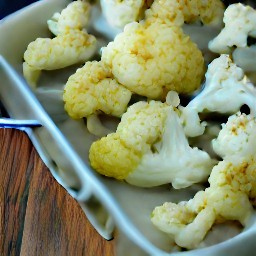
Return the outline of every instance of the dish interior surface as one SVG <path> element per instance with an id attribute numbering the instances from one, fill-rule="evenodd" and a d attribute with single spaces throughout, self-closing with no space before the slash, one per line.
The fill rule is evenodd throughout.
<path id="1" fill-rule="evenodd" d="M 141 235 L 153 245 L 152 248 L 145 249 L 149 253 L 153 255 L 154 251 L 160 253 L 169 252 L 176 249 L 170 242 L 168 237 L 153 226 L 150 220 L 150 215 L 155 206 L 160 205 L 167 201 L 178 202 L 192 198 L 195 193 L 202 188 L 200 185 L 193 186 L 189 189 L 179 190 L 172 189 L 171 185 L 166 185 L 155 188 L 138 188 L 122 182 L 103 177 L 97 174 L 88 167 L 85 171 L 90 176 L 96 179 L 106 192 L 106 196 L 112 199 L 115 205 L 107 205 L 103 203 L 108 212 L 103 219 L 102 225 L 108 225 L 108 213 L 114 217 L 114 221 L 119 229 L 132 240 L 133 230 L 138 230 Z M 51 18 L 54 12 L 62 10 L 66 6 L 69 1 L 58 0 L 52 1 L 41 1 L 12 15 L 1 21 L 0 26 L 0 52 L 15 69 L 22 76 L 22 69 L 23 55 L 29 43 L 39 37 L 50 37 L 51 35 L 47 28 L 46 20 Z M 85 165 L 89 167 L 88 156 L 88 152 L 91 144 L 96 138 L 87 131 L 84 120 L 73 120 L 65 113 L 62 97 L 63 88 L 69 76 L 74 73 L 79 66 L 72 66 L 72 67 L 54 71 L 45 71 L 40 79 L 38 87 L 33 93 L 39 101 L 51 119 L 67 140 L 70 146 L 82 160 Z M 216 225 L 208 235 L 201 247 L 211 246 L 212 247 L 186 252 L 181 252 L 181 254 L 192 255 L 217 255 L 227 255 L 228 252 L 234 255 L 241 255 L 241 246 L 246 238 L 246 247 L 256 249 L 256 245 L 253 242 L 255 234 L 255 224 L 245 231 L 241 232 L 241 227 L 230 223 L 222 225 Z M 70 162 L 73 159 L 64 159 L 56 147 L 56 142 L 52 139 L 51 135 L 42 128 L 37 128 L 36 135 L 44 145 L 48 154 L 52 156 L 57 166 L 59 172 L 55 174 L 64 186 L 69 187 L 71 192 L 74 191 L 74 197 L 79 196 L 79 191 L 87 181 L 81 180 L 74 172 L 70 172 Z M 116 128 L 117 122 L 112 119 L 107 119 L 104 123 L 112 129 Z M 100 31 L 96 31 L 97 35 L 102 38 L 103 45 L 108 43 L 109 39 Z M 117 216 L 125 216 L 129 221 L 130 228 L 129 231 L 122 221 Z M 98 195 L 97 187 L 91 186 L 96 190 L 92 192 L 101 203 L 104 199 Z M 134 241 L 141 247 L 145 240 L 138 241 L 134 235 Z M 85 211 L 89 207 L 84 203 Z M 96 28 L 94 26 L 91 33 L 94 33 Z M 98 205 L 95 210 L 100 211 Z M 219 243 L 228 239 L 228 242 Z M 106 26 L 106 30 L 110 29 Z M 83 202 L 81 204 L 83 208 Z"/>

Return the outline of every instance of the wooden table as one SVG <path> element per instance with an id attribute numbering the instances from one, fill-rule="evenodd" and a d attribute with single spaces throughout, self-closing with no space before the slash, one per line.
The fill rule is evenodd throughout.
<path id="1" fill-rule="evenodd" d="M 39 157 L 33 146 L 25 133 L 12 129 L 0 129 L 0 255 L 7 256 L 11 255 L 16 256 L 21 255 L 26 256 L 30 255 L 55 256 L 75 255 L 98 256 L 114 256 L 114 241 L 107 241 L 100 237 L 88 221 L 77 202 L 57 183 Z"/>

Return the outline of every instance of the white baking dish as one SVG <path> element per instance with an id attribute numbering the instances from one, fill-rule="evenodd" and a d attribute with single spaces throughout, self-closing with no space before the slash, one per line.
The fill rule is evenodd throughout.
<path id="1" fill-rule="evenodd" d="M 125 183 L 102 177 L 94 172 L 88 164 L 88 150 L 95 137 L 89 134 L 83 121 L 75 121 L 70 119 L 64 111 L 62 99 L 62 91 L 67 78 L 75 71 L 76 67 L 50 72 L 45 72 L 37 89 L 33 91 L 9 69 L 8 62 L 21 77 L 22 69 L 23 54 L 29 42 L 34 40 L 38 37 L 50 37 L 46 22 L 54 13 L 64 8 L 69 1 L 65 0 L 42 0 L 11 15 L 0 21 L 0 54 L 5 58 L 0 69 L 0 98 L 12 118 L 17 119 L 29 119 L 38 120 L 43 126 L 26 130 L 39 154 L 56 179 L 81 205 L 92 224 L 104 238 L 111 240 L 115 226 L 117 230 L 118 254 L 125 255 L 178 255 L 252 255 L 256 247 L 255 239 L 256 231 L 256 224 L 252 224 L 250 228 L 238 234 L 237 230 L 227 225 L 215 228 L 205 241 L 205 248 L 186 252 L 174 252 L 173 244 L 170 243 L 168 237 L 156 229 L 150 222 L 150 215 L 154 207 L 160 205 L 164 202 L 169 201 L 177 202 L 191 198 L 199 188 L 195 186 L 190 189 L 174 191 L 169 185 L 150 189 L 144 189 L 131 186 Z M 104 28 L 98 22 L 97 26 L 101 32 L 110 28 Z M 232 238 L 214 245 L 213 244 L 227 238 L 227 236 Z M 130 243 L 137 245 L 133 251 Z M 99 15 L 96 11 L 94 15 Z"/>

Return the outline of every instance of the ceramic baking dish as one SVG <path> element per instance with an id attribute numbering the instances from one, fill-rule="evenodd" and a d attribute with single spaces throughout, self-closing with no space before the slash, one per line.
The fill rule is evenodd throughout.
<path id="1" fill-rule="evenodd" d="M 230 227 L 224 226 L 211 233 L 205 243 L 205 248 L 184 252 L 175 252 L 175 247 L 170 243 L 168 238 L 154 227 L 150 221 L 150 215 L 154 207 L 168 201 L 177 201 L 190 199 L 200 187 L 196 186 L 180 191 L 175 191 L 169 185 L 148 189 L 139 188 L 98 175 L 91 169 L 88 163 L 88 151 L 91 144 L 96 138 L 88 132 L 83 120 L 77 121 L 70 119 L 64 111 L 62 96 L 63 87 L 69 76 L 74 72 L 77 67 L 73 67 L 56 71 L 44 72 L 37 89 L 33 90 L 27 85 L 22 77 L 22 70 L 23 54 L 28 44 L 38 37 L 50 37 L 46 22 L 55 12 L 61 10 L 70 2 L 65 0 L 43 0 L 29 6 L 15 13 L 0 21 L 0 55 L 2 55 L 0 63 L 0 99 L 7 110 L 12 119 L 35 120 L 43 126 L 34 128 L 25 128 L 27 133 L 42 159 L 58 182 L 79 202 L 89 220 L 98 232 L 106 239 L 111 239 L 116 235 L 117 243 L 117 254 L 124 255 L 185 255 L 244 255 L 248 251 L 248 255 L 256 249 L 255 237 L 256 231 L 255 223 L 250 228 L 238 234 L 235 229 L 229 236 L 235 236 L 223 242 L 219 242 L 224 239 L 222 234 L 227 234 Z M 108 28 L 98 24 L 93 29 L 99 28 L 98 34 L 107 42 L 105 33 Z M 98 11 L 94 15 L 99 15 Z"/>

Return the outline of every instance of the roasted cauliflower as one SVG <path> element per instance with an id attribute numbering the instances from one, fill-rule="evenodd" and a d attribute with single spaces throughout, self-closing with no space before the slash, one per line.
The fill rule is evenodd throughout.
<path id="1" fill-rule="evenodd" d="M 89 155 L 90 163 L 95 170 L 103 175 L 126 181 L 131 184 L 143 187 L 150 187 L 170 183 L 176 188 L 183 188 L 199 182 L 207 180 L 211 169 L 215 163 L 206 152 L 202 151 L 197 148 L 191 148 L 185 135 L 176 108 L 171 105 L 152 100 L 148 102 L 139 102 L 134 104 L 128 108 L 127 112 L 123 115 L 115 133 L 110 134 L 93 143 L 90 149 Z M 172 101 L 172 104 L 176 105 L 177 101 Z"/>
<path id="2" fill-rule="evenodd" d="M 252 205 L 255 205 L 256 193 L 256 164 L 255 160 L 256 150 L 255 144 L 256 138 L 256 120 L 254 116 L 238 113 L 229 118 L 227 124 L 224 124 L 219 136 L 214 143 L 214 149 L 223 159 L 219 164 L 214 167 L 209 178 L 209 187 L 202 191 L 197 192 L 193 199 L 176 204 L 172 203 L 166 203 L 161 206 L 155 208 L 152 214 L 151 220 L 156 227 L 174 237 L 175 241 L 179 246 L 191 249 L 196 248 L 206 235 L 214 223 L 223 222 L 227 220 L 238 220 L 244 227 L 248 222 L 253 210 Z"/>
<path id="3" fill-rule="evenodd" d="M 149 9 L 145 12 L 145 19 L 152 22 L 154 21 L 167 23 L 174 24 L 181 27 L 185 23 L 194 23 L 200 21 L 204 24 L 208 24 L 215 25 L 222 23 L 222 21 L 224 10 L 224 6 L 221 0 L 209 0 L 205 1 L 199 0 L 193 0 L 189 1 L 183 0 L 182 1 L 178 0 L 155 0 Z"/>
<path id="4" fill-rule="evenodd" d="M 78 0 L 70 3 L 66 8 L 61 11 L 61 13 L 54 13 L 53 17 L 47 21 L 48 26 L 50 31 L 55 35 L 57 36 L 59 34 L 68 32 L 75 29 L 77 30 L 81 30 L 85 29 L 88 25 L 90 20 L 91 6 L 87 1 L 83 0 Z"/>
<path id="5" fill-rule="evenodd" d="M 81 68 L 77 69 L 76 73 L 70 76 L 64 88 L 63 100 L 65 104 L 65 108 L 67 112 L 71 117 L 76 119 L 86 117 L 101 111 L 107 114 L 115 116 L 121 116 L 126 109 L 131 97 L 131 92 L 118 83 L 114 78 L 110 70 L 104 63 L 95 61 L 89 61 Z"/>
<path id="6" fill-rule="evenodd" d="M 121 29 L 127 24 L 134 21 L 138 21 L 142 19 L 144 15 L 144 11 L 148 8 L 153 0 L 147 1 L 149 0 L 126 0 L 122 1 L 118 0 L 100 0 L 101 8 L 102 8 L 102 12 L 106 19 L 109 24 L 114 27 L 121 28 Z"/>
<path id="7" fill-rule="evenodd" d="M 225 24 L 225 26 L 217 37 L 212 40 L 209 44 L 209 48 L 213 51 L 222 54 L 226 54 L 232 52 L 233 47 L 244 47 L 248 46 L 247 43 L 247 39 L 249 36 L 256 37 L 256 10 L 249 6 L 240 3 L 230 5 L 225 11 L 223 21 Z"/>
<path id="8" fill-rule="evenodd" d="M 170 26 L 166 24 L 154 23 L 140 23 L 134 22 L 125 26 L 124 31 L 117 35 L 115 39 L 102 49 L 102 61 L 109 66 L 118 82 L 134 93 L 145 96 L 152 99 L 156 99 L 165 98 L 167 92 L 172 90 L 181 93 L 191 93 L 199 87 L 204 73 L 204 60 L 201 52 L 193 42 L 183 33 L 182 29 L 177 26 Z"/>
<path id="9" fill-rule="evenodd" d="M 60 14 L 55 14 L 54 18 L 55 20 L 48 21 L 49 27 L 56 35 L 53 39 L 49 38 L 38 38 L 29 44 L 24 54 L 23 74 L 28 83 L 33 87 L 35 87 L 40 76 L 41 70 L 51 70 L 60 69 L 75 64 L 84 62 L 92 57 L 96 51 L 97 47 L 97 41 L 95 36 L 88 34 L 84 27 L 88 20 L 89 4 L 83 1 L 78 0 L 69 4 Z"/>
<path id="10" fill-rule="evenodd" d="M 206 123 L 200 121 L 199 113 L 211 113 L 216 112 L 229 115 L 238 112 L 243 105 L 247 105 L 249 108 L 252 115 L 256 117 L 256 90 L 254 86 L 245 75 L 243 70 L 234 63 L 228 55 L 223 54 L 211 62 L 205 75 L 206 79 L 203 88 L 200 93 L 191 100 L 185 108 L 181 107 L 182 113 L 182 117 L 185 127 L 185 131 L 188 136 L 197 136 L 203 134 Z M 194 123 L 192 127 L 189 124 Z"/>

